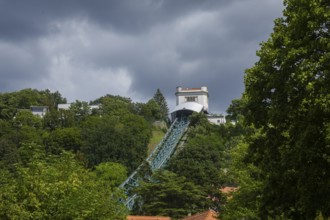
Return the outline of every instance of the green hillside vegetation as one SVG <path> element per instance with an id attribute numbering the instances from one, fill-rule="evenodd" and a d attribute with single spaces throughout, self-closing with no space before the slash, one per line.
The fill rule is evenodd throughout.
<path id="1" fill-rule="evenodd" d="M 26 89 L 16 92 L 0 94 L 0 214 L 0 219 L 124 219 L 127 213 L 126 207 L 118 201 L 124 196 L 117 187 L 145 160 L 152 134 L 152 122 L 161 119 L 160 107 L 154 100 L 147 103 L 134 103 L 128 98 L 118 96 L 106 95 L 90 102 L 76 101 L 72 104 L 69 110 L 57 110 L 57 105 L 66 101 L 59 92 L 52 93 L 48 90 L 40 91 L 33 89 Z M 30 106 L 47 106 L 49 110 L 44 117 L 33 115 L 30 110 Z M 100 109 L 90 110 L 88 104 L 100 104 Z M 155 137 L 160 138 L 161 134 Z"/>
<path id="2" fill-rule="evenodd" d="M 219 212 L 221 220 L 242 219 L 292 219 L 312 219 L 319 220 L 330 219 L 330 55 L 330 6 L 327 0 L 285 0 L 284 16 L 276 20 L 273 32 L 257 53 L 259 60 L 245 74 L 245 90 L 241 98 L 234 99 L 227 110 L 227 123 L 219 126 L 210 124 L 204 114 L 193 113 L 190 117 L 190 124 L 183 147 L 170 158 L 165 169 L 152 173 L 145 160 L 151 149 L 159 143 L 165 131 L 153 126 L 154 121 L 167 121 L 168 110 L 166 101 L 159 89 L 147 103 L 135 103 L 125 97 L 106 95 L 90 102 L 75 101 L 69 110 L 57 110 L 57 104 L 67 102 L 59 92 L 42 91 L 27 89 L 10 93 L 0 93 L 0 219 L 125 219 L 129 212 L 120 201 L 124 195 L 118 186 L 143 162 L 140 185 L 134 189 L 137 199 L 131 214 L 171 216 L 175 220 L 211 208 Z M 49 111 L 43 118 L 34 115 L 28 110 L 31 106 L 49 106 Z M 222 187 L 235 187 L 235 192 L 221 193 Z M 99 109 L 90 110 L 87 104 L 101 104 Z"/>

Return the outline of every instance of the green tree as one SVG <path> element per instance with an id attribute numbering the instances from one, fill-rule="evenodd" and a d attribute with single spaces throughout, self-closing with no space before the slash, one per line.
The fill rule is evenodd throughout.
<path id="1" fill-rule="evenodd" d="M 153 215 L 170 216 L 174 219 L 178 219 L 182 217 L 202 211 L 208 208 L 210 200 L 207 200 L 207 195 L 197 186 L 191 182 L 187 181 L 185 177 L 181 177 L 171 172 L 163 170 L 159 170 L 151 177 L 150 181 L 142 182 L 140 186 L 136 190 L 137 194 L 139 195 L 134 212 L 141 215 Z"/>
<path id="2" fill-rule="evenodd" d="M 224 146 L 221 140 L 217 134 L 213 133 L 208 135 L 196 134 L 193 138 L 189 138 L 188 141 L 182 150 L 170 160 L 170 163 L 168 169 L 177 174 L 186 177 L 187 180 L 192 182 L 202 187 L 204 191 L 210 193 L 214 188 L 219 189 L 223 182 L 220 176 L 220 169 L 223 168 L 224 160 Z"/>
<path id="3" fill-rule="evenodd" d="M 248 157 L 253 158 L 254 162 L 263 174 L 265 183 L 262 194 L 260 208 L 260 216 L 264 219 L 268 216 L 282 216 L 286 218 L 301 219 L 312 219 L 321 211 L 326 217 L 330 216 L 330 161 L 329 157 L 330 152 L 327 127 L 330 120 L 330 29 L 330 5 L 328 0 L 285 0 L 284 17 L 276 20 L 274 30 L 267 42 L 262 43 L 261 48 L 257 53 L 259 60 L 253 67 L 246 72 L 245 81 L 246 113 L 245 117 L 248 123 L 256 126 L 264 134 L 249 143 L 249 153 Z"/>
<path id="4" fill-rule="evenodd" d="M 77 127 L 71 127 L 69 128 L 63 128 L 57 129 L 49 134 L 47 138 L 45 138 L 46 146 L 47 150 L 50 152 L 57 153 L 63 151 L 61 150 L 66 150 L 76 152 L 80 150 L 83 142 L 81 135 L 81 129 Z"/>
<path id="5" fill-rule="evenodd" d="M 163 119 L 163 117 L 161 113 L 160 107 L 154 99 L 152 99 L 147 102 L 147 103 L 142 105 L 140 113 L 145 119 L 149 121 L 153 121 Z"/>
<path id="6" fill-rule="evenodd" d="M 127 177 L 127 171 L 126 167 L 118 163 L 110 162 L 106 162 L 100 164 L 96 166 L 94 171 L 98 179 L 103 182 L 106 186 L 104 187 L 118 187 L 121 183 L 125 181 Z"/>
<path id="7" fill-rule="evenodd" d="M 59 111 L 53 109 L 46 113 L 44 117 L 43 118 L 43 125 L 44 129 L 49 130 L 51 131 L 61 127 L 62 125 L 61 116 Z"/>
<path id="8" fill-rule="evenodd" d="M 39 92 L 41 93 L 43 97 L 42 101 L 43 105 L 48 106 L 50 111 L 55 110 L 57 110 L 58 104 L 63 104 L 67 103 L 67 102 L 66 98 L 63 98 L 61 94 L 57 91 L 53 93 L 49 90 L 47 89 L 44 91 Z"/>
<path id="9" fill-rule="evenodd" d="M 30 111 L 22 110 L 17 113 L 13 121 L 14 125 L 17 126 L 27 126 L 32 127 L 36 129 L 40 129 L 42 126 L 42 119 L 38 116 L 33 115 Z"/>
<path id="10" fill-rule="evenodd" d="M 86 155 L 91 167 L 102 162 L 109 162 L 109 161 L 121 163 L 127 167 L 129 172 L 131 172 L 138 167 L 138 166 L 146 157 L 147 151 L 147 147 L 151 134 L 150 128 L 147 122 L 140 116 L 132 114 L 124 114 L 120 116 L 112 115 L 105 115 L 101 117 L 97 116 L 90 116 L 82 125 L 82 137 L 84 142 L 82 148 L 82 152 Z"/>
<path id="11" fill-rule="evenodd" d="M 153 97 L 153 101 L 154 99 L 155 101 L 158 105 L 160 109 L 160 114 L 162 119 L 166 121 L 168 121 L 168 117 L 169 111 L 166 99 L 165 98 L 161 92 L 159 88 L 158 88 L 156 92 Z"/>
<path id="12" fill-rule="evenodd" d="M 223 211 L 219 214 L 221 214 L 221 219 L 227 220 L 236 219 L 260 219 L 259 215 L 260 201 L 263 183 L 261 176 L 262 174 L 259 168 L 254 165 L 252 161 L 247 158 L 248 152 L 248 145 L 246 139 L 240 138 L 240 139 L 233 148 L 230 149 L 230 162 L 225 172 L 223 172 L 222 177 L 226 180 L 229 185 L 238 187 L 238 190 L 234 192 L 230 195 L 225 195 L 228 199 L 223 205 Z M 253 139 L 258 138 L 260 134 L 258 132 L 249 138 Z"/>
<path id="13" fill-rule="evenodd" d="M 125 113 L 134 113 L 133 109 L 133 105 L 130 98 L 123 97 L 119 96 L 115 96 L 111 95 L 108 94 L 108 95 L 101 97 L 89 103 L 94 104 L 101 104 L 101 106 L 100 110 L 101 114 L 112 115 L 121 115 Z"/>
<path id="14" fill-rule="evenodd" d="M 242 120 L 242 116 L 244 115 L 244 99 L 242 98 L 238 99 L 233 99 L 230 105 L 227 109 L 226 112 L 229 114 L 226 117 L 227 119 L 237 122 Z"/>
<path id="15" fill-rule="evenodd" d="M 31 145 L 25 145 L 21 148 L 22 158 L 25 158 L 23 164 L 17 165 L 14 175 L 3 169 L 0 169 L 0 218 L 3 219 L 117 219 L 125 219 L 126 210 L 123 204 L 119 204 L 119 199 L 122 195 L 116 188 L 104 185 L 103 173 L 96 174 L 85 169 L 82 165 L 75 161 L 72 154 L 64 151 L 60 156 L 46 155 L 44 149 L 37 145 L 29 144 Z M 107 179 L 111 181 L 118 182 L 116 175 L 107 175 Z"/>
<path id="16" fill-rule="evenodd" d="M 220 210 L 220 204 L 222 200 L 222 197 L 219 190 L 226 180 L 221 175 L 221 171 L 224 167 L 225 163 L 225 147 L 223 139 L 218 133 L 218 126 L 211 125 L 203 114 L 193 114 L 190 118 L 192 125 L 188 133 L 188 138 L 183 149 L 180 150 L 170 159 L 168 169 L 180 176 L 184 176 L 187 180 L 199 186 L 209 197 L 213 198 L 213 202 L 211 206 L 213 209 Z"/>
<path id="17" fill-rule="evenodd" d="M 57 91 L 53 93 L 48 90 L 44 90 L 39 91 L 35 89 L 29 89 L 25 89 L 18 91 L 10 93 L 0 93 L 0 118 L 10 120 L 15 116 L 18 109 L 30 109 L 31 106 L 48 106 L 50 110 L 56 110 L 57 104 L 62 103 L 66 103 L 66 99 L 62 97 L 60 93 Z"/>
<path id="18" fill-rule="evenodd" d="M 74 118 L 75 123 L 78 124 L 85 120 L 90 115 L 91 111 L 89 106 L 87 102 L 81 101 L 76 100 L 75 102 L 70 105 L 70 107 L 69 111 L 73 113 L 72 114 Z"/>
<path id="19" fill-rule="evenodd" d="M 17 147 L 21 146 L 22 143 L 36 143 L 41 144 L 42 142 L 42 133 L 43 135 L 42 126 L 42 119 L 38 116 L 33 115 L 30 111 L 22 110 L 18 112 L 17 111 L 16 117 L 11 120 L 12 126 L 14 132 L 9 132 L 12 133 L 7 136 L 11 141 L 15 143 Z"/>

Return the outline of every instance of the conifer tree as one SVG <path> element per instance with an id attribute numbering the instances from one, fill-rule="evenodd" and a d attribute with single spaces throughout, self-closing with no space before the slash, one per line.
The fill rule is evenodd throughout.
<path id="1" fill-rule="evenodd" d="M 169 119 L 168 118 L 169 111 L 167 103 L 165 98 L 161 92 L 159 88 L 158 88 L 156 92 L 153 97 L 153 98 L 159 106 L 160 108 L 161 118 L 165 120 Z"/>

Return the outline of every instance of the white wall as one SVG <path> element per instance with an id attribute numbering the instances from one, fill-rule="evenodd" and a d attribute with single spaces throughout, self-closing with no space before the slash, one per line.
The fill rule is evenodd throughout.
<path id="1" fill-rule="evenodd" d="M 180 87 L 177 87 L 176 98 L 176 104 L 179 105 L 183 103 L 187 102 L 187 97 L 197 97 L 197 99 L 198 100 L 194 101 L 204 106 L 204 110 L 207 111 L 208 111 L 208 94 L 207 87 L 204 86 L 200 88 L 191 88 L 184 89 Z"/>
<path id="2" fill-rule="evenodd" d="M 225 124 L 226 122 L 226 121 L 225 117 L 221 116 L 217 117 L 213 116 L 209 117 L 208 118 L 209 122 L 213 124 L 219 125 L 221 124 Z"/>

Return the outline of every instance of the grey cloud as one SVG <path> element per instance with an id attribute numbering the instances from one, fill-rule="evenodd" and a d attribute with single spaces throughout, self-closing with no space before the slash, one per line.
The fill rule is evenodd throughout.
<path id="1" fill-rule="evenodd" d="M 197 10 L 208 10 L 228 3 L 228 1 L 220 1 L 210 0 L 206 1 L 192 0 L 183 0 L 179 1 L 173 0 L 141 0 L 137 1 L 129 0 L 100 0 L 96 1 L 82 0 L 61 0 L 55 1 L 33 0 L 28 1 L 12 0 L 2 0 L 0 3 L 0 27 L 1 31 L 0 38 L 7 40 L 19 40 L 49 33 L 47 26 L 50 22 L 65 20 L 74 17 L 86 17 L 97 24 L 120 31 L 126 32 L 130 34 L 145 31 L 150 27 L 158 23 L 163 23 Z"/>

